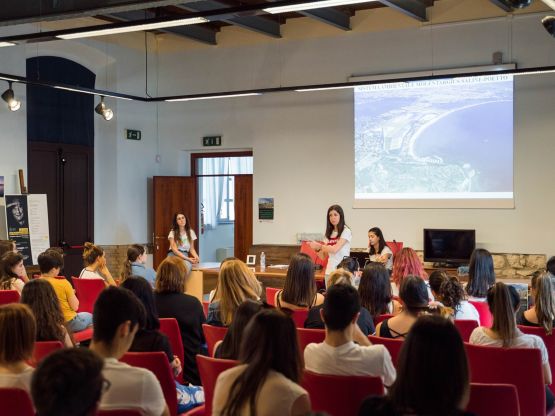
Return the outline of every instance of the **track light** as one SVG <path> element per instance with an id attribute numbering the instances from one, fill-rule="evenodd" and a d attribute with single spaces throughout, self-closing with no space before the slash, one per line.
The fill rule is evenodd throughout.
<path id="1" fill-rule="evenodd" d="M 552 36 L 555 37 L 555 16 L 547 16 L 542 19 L 542 23 L 547 32 Z"/>
<path id="2" fill-rule="evenodd" d="M 104 96 L 101 96 L 101 100 L 99 104 L 95 107 L 95 112 L 100 115 L 106 120 L 108 121 L 112 119 L 114 114 L 112 110 L 105 105 L 104 100 Z"/>
<path id="3" fill-rule="evenodd" d="M 3 100 L 7 103 L 8 107 L 11 111 L 16 111 L 20 108 L 21 104 L 21 101 L 17 100 L 15 97 L 14 92 L 12 88 L 12 83 L 13 82 L 9 81 L 9 87 L 1 96 Z"/>

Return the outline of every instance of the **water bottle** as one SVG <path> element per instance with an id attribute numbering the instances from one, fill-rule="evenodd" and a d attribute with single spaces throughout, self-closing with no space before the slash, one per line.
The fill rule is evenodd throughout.
<path id="1" fill-rule="evenodd" d="M 266 257 L 264 252 L 261 252 L 260 257 L 260 267 L 263 271 L 266 267 Z"/>

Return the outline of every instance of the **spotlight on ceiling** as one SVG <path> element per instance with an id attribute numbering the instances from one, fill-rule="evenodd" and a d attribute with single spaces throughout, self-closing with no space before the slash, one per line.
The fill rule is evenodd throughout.
<path id="1" fill-rule="evenodd" d="M 9 87 L 1 96 L 3 100 L 7 103 L 8 107 L 11 111 L 16 111 L 20 108 L 21 104 L 21 101 L 17 100 L 15 97 L 14 92 L 12 88 L 12 83 L 10 80 L 9 85 Z"/>
<path id="2" fill-rule="evenodd" d="M 510 5 L 512 7 L 516 9 L 526 8 L 527 7 L 531 5 L 532 1 L 533 0 L 508 0 L 508 2 Z"/>
<path id="3" fill-rule="evenodd" d="M 106 120 L 108 121 L 112 119 L 114 114 L 112 110 L 105 105 L 104 100 L 104 96 L 101 96 L 101 100 L 99 104 L 95 107 L 95 112 L 100 115 Z"/>
<path id="4" fill-rule="evenodd" d="M 542 19 L 542 23 L 547 32 L 554 37 L 555 37 L 555 16 L 547 16 Z"/>

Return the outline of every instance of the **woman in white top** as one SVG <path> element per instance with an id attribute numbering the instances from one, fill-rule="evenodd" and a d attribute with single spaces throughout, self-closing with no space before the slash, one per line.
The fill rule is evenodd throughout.
<path id="1" fill-rule="evenodd" d="M 31 377 L 33 373 L 33 368 L 26 363 L 31 360 L 34 347 L 36 327 L 35 319 L 29 307 L 25 305 L 12 303 L 0 306 L 0 388 L 19 388 L 30 392 Z"/>
<path id="2" fill-rule="evenodd" d="M 241 365 L 225 371 L 219 375 L 216 383 L 213 402 L 213 416 L 230 416 L 255 415 L 262 416 L 285 415 L 306 415 L 311 409 L 308 392 L 299 385 L 303 366 L 298 347 L 295 325 L 291 318 L 276 309 L 261 311 L 252 318 L 245 329 L 239 355 Z"/>
<path id="3" fill-rule="evenodd" d="M 25 273 L 25 268 L 23 262 L 23 257 L 20 253 L 10 251 L 4 254 L 0 259 L 0 290 L 17 290 L 19 294 L 23 291 L 24 282 L 19 277 L 21 273 Z"/>
<path id="4" fill-rule="evenodd" d="M 369 255 L 369 260 L 373 262 L 378 262 L 384 264 L 387 270 L 391 271 L 393 266 L 393 254 L 391 250 L 387 245 L 381 229 L 377 227 L 369 228 L 368 235 L 369 242 L 368 249 Z"/>
<path id="5" fill-rule="evenodd" d="M 197 238 L 194 230 L 190 227 L 190 223 L 187 217 L 182 213 L 175 213 L 173 220 L 172 229 L 169 233 L 168 237 L 170 244 L 170 249 L 168 252 L 168 256 L 175 256 L 184 260 L 188 270 L 190 272 L 193 264 L 199 263 L 199 257 L 194 247 L 194 242 Z"/>
<path id="6" fill-rule="evenodd" d="M 518 311 L 520 304 L 520 296 L 514 287 L 506 285 L 501 282 L 497 282 L 492 288 L 488 290 L 487 297 L 488 306 L 493 315 L 493 324 L 491 328 L 481 326 L 475 329 L 472 333 L 469 341 L 471 344 L 511 348 L 534 348 L 539 349 L 541 353 L 544 382 L 547 385 L 551 384 L 552 378 L 547 349 L 542 339 L 535 335 L 521 333 L 516 324 L 516 311 Z M 548 410 L 554 406 L 554 397 L 550 389 L 546 387 L 546 401 Z"/>
<path id="7" fill-rule="evenodd" d="M 326 277 L 337 268 L 338 264 L 346 257 L 350 255 L 351 242 L 352 238 L 352 233 L 350 229 L 345 223 L 344 212 L 340 205 L 331 205 L 327 211 L 327 223 L 324 243 L 320 243 L 313 241 L 310 242 L 310 247 L 317 252 L 319 257 L 323 259 L 328 258 L 327 266 L 325 273 Z"/>
<path id="8" fill-rule="evenodd" d="M 83 259 L 85 267 L 81 272 L 79 278 L 90 279 L 100 279 L 104 280 L 106 286 L 110 285 L 115 286 L 116 284 L 108 268 L 107 267 L 105 254 L 102 248 L 87 241 L 84 245 Z"/>
<path id="9" fill-rule="evenodd" d="M 466 294 L 461 284 L 455 276 L 449 276 L 444 270 L 436 270 L 430 274 L 429 283 L 434 298 L 446 306 L 453 309 L 454 313 L 452 318 L 462 320 L 476 320 L 480 325 L 480 317 L 476 307 L 466 300 Z"/>

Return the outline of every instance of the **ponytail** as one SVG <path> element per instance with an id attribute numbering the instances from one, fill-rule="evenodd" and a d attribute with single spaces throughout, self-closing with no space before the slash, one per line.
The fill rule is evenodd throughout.
<path id="1" fill-rule="evenodd" d="M 491 328 L 499 337 L 503 343 L 503 347 L 510 347 L 513 343 L 517 335 L 517 329 L 516 325 L 515 312 L 520 303 L 520 298 L 514 287 L 508 286 L 501 282 L 497 282 L 488 292 L 487 297 L 488 304 L 493 316 L 493 324 Z"/>
<path id="2" fill-rule="evenodd" d="M 536 294 L 535 299 L 535 309 L 539 325 L 545 329 L 547 335 L 551 335 L 553 330 L 553 322 L 555 319 L 555 303 L 553 297 L 553 284 L 550 277 L 548 275 L 544 275 L 532 280 L 532 286 L 535 290 Z"/>
<path id="3" fill-rule="evenodd" d="M 128 248 L 127 253 L 127 259 L 124 261 L 121 274 L 120 284 L 124 282 L 128 277 L 132 275 L 132 263 L 137 261 L 138 257 L 144 254 L 145 250 L 144 246 L 137 244 L 133 244 Z"/>
<path id="4" fill-rule="evenodd" d="M 85 266 L 88 266 L 94 263 L 98 257 L 101 257 L 104 253 L 103 249 L 101 247 L 97 246 L 90 242 L 85 242 L 84 247 L 83 258 Z"/>

